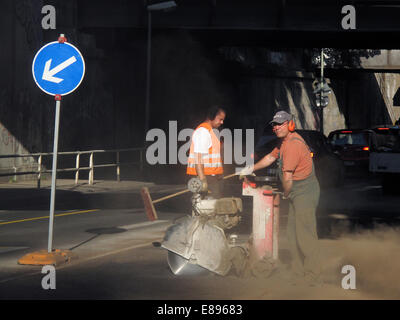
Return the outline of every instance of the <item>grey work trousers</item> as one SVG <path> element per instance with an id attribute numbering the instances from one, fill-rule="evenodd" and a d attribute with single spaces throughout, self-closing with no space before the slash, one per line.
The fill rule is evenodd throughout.
<path id="1" fill-rule="evenodd" d="M 320 251 L 317 232 L 316 209 L 318 205 L 320 193 L 319 183 L 314 174 L 309 178 L 299 181 L 293 181 L 293 186 L 289 196 L 289 210 L 288 217 L 287 234 L 292 260 L 291 268 L 294 273 L 301 276 L 306 275 L 313 277 L 319 277 L 321 272 L 321 267 L 319 259 Z"/>

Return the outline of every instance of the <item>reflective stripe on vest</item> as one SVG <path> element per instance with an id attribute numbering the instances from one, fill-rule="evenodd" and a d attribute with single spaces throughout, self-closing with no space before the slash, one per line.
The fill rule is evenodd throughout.
<path id="1" fill-rule="evenodd" d="M 196 130 L 201 127 L 205 128 L 209 131 L 211 138 L 212 145 L 209 149 L 207 154 L 202 155 L 202 158 L 204 170 L 204 174 L 207 175 L 223 174 L 223 169 L 220 151 L 220 142 L 219 140 L 213 131 L 211 126 L 207 123 L 201 123 L 196 129 Z M 196 162 L 194 151 L 194 146 L 193 141 L 191 143 L 188 161 L 188 164 L 186 173 L 189 175 L 198 175 L 195 168 Z"/>

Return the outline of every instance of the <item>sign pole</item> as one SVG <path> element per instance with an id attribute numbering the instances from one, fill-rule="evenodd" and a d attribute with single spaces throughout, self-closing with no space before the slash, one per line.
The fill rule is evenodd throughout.
<path id="1" fill-rule="evenodd" d="M 55 121 L 54 141 L 53 150 L 52 176 L 51 192 L 50 211 L 49 227 L 48 248 L 48 252 L 51 254 L 52 250 L 53 230 L 54 220 L 55 198 L 56 186 L 57 164 L 58 146 L 59 125 L 60 113 L 61 95 L 55 95 L 56 104 Z"/>
<path id="2" fill-rule="evenodd" d="M 69 94 L 75 90 L 80 84 L 83 79 L 85 71 L 85 65 L 83 57 L 79 50 L 74 46 L 68 42 L 64 34 L 60 34 L 58 41 L 51 42 L 43 46 L 36 54 L 33 60 L 32 67 L 32 73 L 35 82 L 41 90 L 50 95 L 54 96 L 56 104 L 55 116 L 54 135 L 52 170 L 52 175 L 50 203 L 48 243 L 48 248 L 34 252 L 26 254 L 18 260 L 18 264 L 29 265 L 56 265 L 70 261 L 72 253 L 68 250 L 53 249 L 53 235 L 56 187 L 59 128 L 61 102 L 62 96 Z"/>
<path id="3" fill-rule="evenodd" d="M 321 52 L 321 76 L 320 80 L 322 91 L 321 89 L 320 98 L 320 132 L 324 134 L 324 130 L 323 125 L 324 127 L 323 111 L 324 107 L 323 106 L 323 96 L 324 90 L 323 92 L 324 76 L 324 50 L 322 47 Z"/>

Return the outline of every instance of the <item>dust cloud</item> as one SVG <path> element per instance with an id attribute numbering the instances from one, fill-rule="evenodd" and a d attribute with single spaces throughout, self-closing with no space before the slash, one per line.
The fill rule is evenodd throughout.
<path id="1" fill-rule="evenodd" d="M 347 273 L 341 273 L 342 267 L 346 265 L 350 265 L 354 267 L 356 272 L 356 289 L 383 299 L 400 299 L 400 278 L 399 274 L 400 266 L 400 228 L 376 226 L 373 230 L 365 230 L 350 234 L 346 234 L 335 240 L 321 240 L 323 266 L 324 270 L 323 275 L 326 282 L 340 285 L 343 278 Z"/>
<path id="2" fill-rule="evenodd" d="M 283 263 L 267 277 L 254 277 L 243 279 L 231 277 L 230 281 L 231 285 L 241 287 L 241 292 L 235 298 L 245 299 L 278 300 L 341 300 L 400 299 L 400 278 L 398 274 L 400 269 L 400 228 L 376 226 L 374 230 L 363 230 L 344 234 L 338 239 L 321 239 L 321 263 L 323 284 L 319 286 L 313 286 L 300 279 L 294 282 L 290 276 L 287 261 Z M 342 268 L 348 264 L 355 268 L 355 289 L 344 289 L 341 282 L 350 273 L 346 272 L 342 273 Z M 280 259 L 283 255 L 285 239 L 281 238 Z"/>

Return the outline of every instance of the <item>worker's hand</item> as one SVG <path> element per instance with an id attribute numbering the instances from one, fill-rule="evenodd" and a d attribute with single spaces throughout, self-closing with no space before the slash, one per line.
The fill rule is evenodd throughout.
<path id="1" fill-rule="evenodd" d="M 201 180 L 202 184 L 202 188 L 201 188 L 200 192 L 207 192 L 208 190 L 208 184 L 206 178 L 205 178 Z"/>
<path id="2" fill-rule="evenodd" d="M 253 170 L 254 172 L 254 165 L 249 165 L 245 167 L 240 170 L 239 169 L 236 173 L 236 175 L 243 176 L 250 175 L 254 175 Z"/>
<path id="3" fill-rule="evenodd" d="M 243 179 L 245 184 L 250 186 L 251 187 L 255 187 L 254 184 L 251 183 L 247 177 L 248 176 L 240 176 L 239 179 Z"/>
<path id="4" fill-rule="evenodd" d="M 281 195 L 283 200 L 289 199 L 289 193 L 287 192 L 282 192 Z"/>

